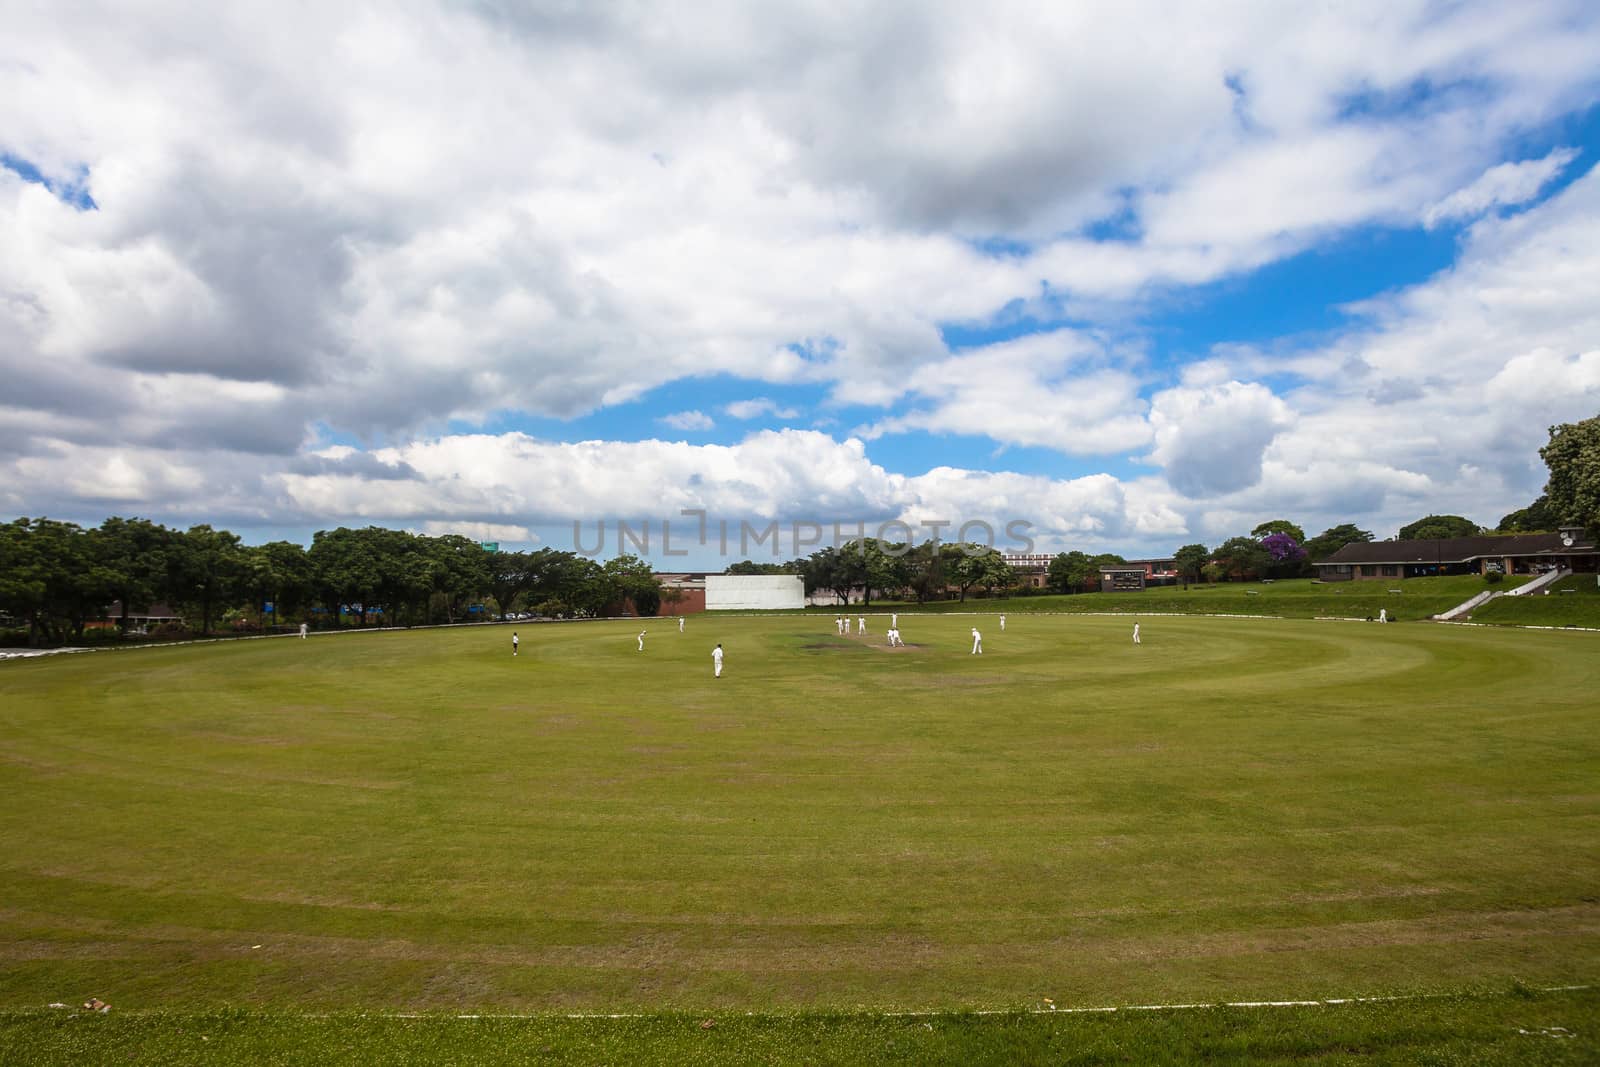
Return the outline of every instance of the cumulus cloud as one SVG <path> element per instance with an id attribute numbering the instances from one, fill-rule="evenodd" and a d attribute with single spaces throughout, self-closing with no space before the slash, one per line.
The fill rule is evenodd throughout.
<path id="1" fill-rule="evenodd" d="M 371 458 L 385 466 L 404 466 L 422 473 L 422 481 L 400 484 L 355 474 L 284 474 L 273 483 L 299 513 L 340 515 L 364 521 L 403 520 L 424 515 L 503 516 L 524 526 L 605 519 L 681 521 L 682 511 L 704 511 L 711 521 L 776 520 L 826 523 L 899 520 L 920 528 L 930 522 L 950 523 L 943 536 L 952 537 L 962 522 L 985 521 L 999 536 L 1014 519 L 1045 542 L 1111 543 L 1118 538 L 1167 534 L 1183 530 L 1182 516 L 1144 489 L 1129 490 L 1108 474 L 1069 479 L 941 467 L 914 478 L 892 473 L 871 461 L 861 440 L 839 441 L 813 430 L 761 431 L 732 446 L 696 445 L 664 441 L 555 443 L 516 434 L 452 436 L 374 452 Z M 443 527 L 460 528 L 460 520 L 431 520 Z"/>
<path id="2" fill-rule="evenodd" d="M 1111 358 L 1098 341 L 1075 331 L 1060 330 L 987 346 L 922 364 L 904 384 L 919 406 L 907 413 L 884 418 L 858 431 L 869 439 L 913 429 L 985 437 L 1008 444 L 1046 446 L 1065 453 L 1084 455 L 1121 452 L 1146 444 L 1150 438 L 1139 377 L 1110 363 Z"/>
<path id="3" fill-rule="evenodd" d="M 1262 384 L 1230 381 L 1213 386 L 1198 387 L 1182 386 L 1157 393 L 1152 401 L 1150 418 L 1155 444 L 1149 459 L 1163 468 L 1170 485 L 1188 497 L 1222 496 L 1253 485 L 1261 479 L 1263 454 L 1276 436 L 1293 422 L 1292 413 L 1286 404 Z"/>
<path id="4" fill-rule="evenodd" d="M 521 544 L 537 542 L 540 538 L 525 526 L 513 524 L 476 522 L 455 520 L 430 520 L 422 524 L 421 533 L 431 536 L 455 535 L 482 542 Z"/>
<path id="5" fill-rule="evenodd" d="M 716 423 L 711 417 L 698 410 L 689 410 L 669 414 L 661 417 L 660 421 L 672 428 L 687 431 L 703 431 L 713 429 Z"/>
<path id="6" fill-rule="evenodd" d="M 1513 217 L 1483 219 L 1471 226 L 1457 264 L 1431 279 L 1350 309 L 1359 315 L 1358 325 L 1330 343 L 1268 362 L 1240 359 L 1234 369 L 1272 371 L 1301 382 L 1283 397 L 1295 413 L 1293 424 L 1278 433 L 1264 451 L 1259 482 L 1228 497 L 1221 507 L 1256 514 L 1296 511 L 1310 525 L 1330 525 L 1360 517 L 1383 536 L 1429 511 L 1463 514 L 1487 524 L 1535 499 L 1547 476 L 1537 454 L 1551 424 L 1588 418 L 1600 410 L 1600 171 L 1591 170 L 1550 200 Z"/>
<path id="7" fill-rule="evenodd" d="M 1520 205 L 1532 199 L 1577 157 L 1577 150 L 1561 147 L 1541 159 L 1501 164 L 1490 168 L 1470 184 L 1428 207 L 1423 216 L 1424 224 L 1431 229 L 1444 221 L 1477 216 L 1495 207 Z"/>
<path id="8" fill-rule="evenodd" d="M 70 37 L 47 9 L 13 12 L 0 53 L 0 122 L 7 152 L 86 186 L 99 208 L 88 212 L 9 172 L 0 173 L 1 289 L 15 297 L 0 313 L 22 338 L 8 360 L 46 358 L 72 371 L 38 402 L 69 410 L 100 402 L 94 379 L 123 394 L 147 376 L 193 377 L 193 408 L 215 380 L 270 381 L 290 396 L 266 421 L 300 418 L 376 438 L 511 410 L 564 417 L 637 398 L 663 382 L 716 371 L 763 381 L 823 381 L 850 402 L 892 403 L 912 369 L 944 356 L 938 325 L 986 318 L 1048 286 L 1082 296 L 1124 298 L 1148 286 L 1203 283 L 1297 250 L 1330 228 L 1420 213 L 1493 163 L 1502 139 L 1592 92 L 1598 21 L 1588 5 L 1377 5 L 1360 18 L 1245 4 L 1227 18 L 1135 4 L 1095 15 L 1017 2 L 981 12 L 959 4 L 892 5 L 853 15 L 790 4 L 554 17 L 484 5 L 280 10 L 234 6 L 208 20 L 206 50 L 187 49 L 186 13 L 112 7 L 76 19 Z M 1425 85 L 1493 84 L 1490 96 L 1440 93 L 1419 109 L 1386 106 Z M 1129 214 L 1133 239 L 1100 241 L 1082 235 L 1090 222 Z M 1016 238 L 1021 255 L 991 256 L 970 238 Z M 247 431 L 251 419 L 225 418 L 207 432 Z M 806 342 L 831 338 L 825 356 L 807 357 Z"/>
<path id="9" fill-rule="evenodd" d="M 741 420 L 749 420 L 765 416 L 769 416 L 784 420 L 797 418 L 799 414 L 798 408 L 781 406 L 771 399 L 762 397 L 728 403 L 722 410 L 731 417 Z"/>
<path id="10" fill-rule="evenodd" d="M 895 515 L 921 501 L 1007 505 L 1024 489 L 1051 498 L 1052 524 L 1087 535 L 1166 537 L 1197 511 L 1184 494 L 1221 494 L 1217 515 L 1334 474 L 1317 459 L 1352 442 L 1339 470 L 1361 474 L 1338 499 L 1397 509 L 1422 491 L 1461 492 L 1464 460 L 1508 497 L 1533 486 L 1532 449 L 1548 420 L 1593 412 L 1595 193 L 1593 175 L 1536 204 L 1571 154 L 1503 163 L 1528 132 L 1591 104 L 1599 84 L 1600 10 L 1579 0 L 1530 4 L 1393 2 L 1303 10 L 1263 1 L 1215 13 L 1140 2 L 1089 15 L 1068 5 L 887 4 L 856 12 L 796 4 L 706 4 L 687 10 L 423 3 L 411 5 L 226 6 L 208 14 L 203 48 L 194 46 L 192 11 L 91 4 L 66 24 L 49 6 L 11 10 L 0 49 L 0 149 L 47 180 L 0 167 L 0 504 L 13 514 L 111 503 L 272 522 L 360 516 L 523 525 L 558 508 L 545 490 L 598 509 L 611 498 L 569 479 L 526 479 L 523 466 L 568 467 L 633 501 L 612 465 L 639 463 L 671 499 L 772 514 L 823 507 Z M 637 400 L 670 382 L 716 375 L 746 383 L 751 394 L 799 383 L 873 412 L 861 436 L 928 431 L 1089 456 L 1148 450 L 1159 477 L 1031 484 L 973 470 L 916 484 L 867 461 L 864 442 L 754 437 L 720 454 L 657 442 L 558 443 L 451 431 L 534 415 L 563 419 Z M 1357 329 L 1307 351 L 1228 355 L 1165 391 L 1133 336 L 1147 301 L 1249 271 L 1355 226 L 1475 218 L 1454 271 L 1357 309 Z M 1034 338 L 952 352 L 945 328 L 1005 326 L 1021 315 L 1075 324 Z M 738 420 L 799 414 L 760 396 L 722 409 Z M 710 413 L 669 414 L 675 429 L 709 429 Z M 310 451 L 329 437 L 368 445 L 339 455 Z"/>

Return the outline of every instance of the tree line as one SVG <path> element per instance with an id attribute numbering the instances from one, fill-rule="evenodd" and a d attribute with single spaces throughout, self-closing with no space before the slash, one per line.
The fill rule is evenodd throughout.
<path id="1" fill-rule="evenodd" d="M 430 536 L 375 527 L 318 531 L 309 548 L 285 540 L 247 547 L 236 534 L 204 524 L 179 531 L 144 519 L 112 517 L 96 528 L 45 518 L 20 518 L 0 526 L 0 622 L 26 631 L 28 644 L 40 647 L 78 639 L 118 601 L 117 630 L 128 632 L 131 614 L 161 601 L 186 618 L 183 629 L 210 635 L 223 623 L 230 631 L 306 623 L 318 627 L 439 623 L 523 610 L 551 616 L 582 617 L 614 613 L 630 604 L 642 615 L 658 613 L 663 591 L 648 562 L 624 555 L 602 564 L 569 551 L 488 552 L 476 542 L 458 535 Z"/>
<path id="2" fill-rule="evenodd" d="M 966 543 L 947 543 L 930 540 L 918 545 L 866 538 L 825 548 L 791 564 L 793 572 L 802 576 L 807 596 L 826 591 L 845 601 L 855 592 L 862 594 L 864 603 L 870 605 L 874 592 L 882 599 L 915 599 L 918 603 L 946 598 L 953 590 L 963 602 L 975 588 L 990 594 L 1013 587 L 1017 579 L 1014 569 L 992 548 Z M 730 567 L 728 573 L 750 573 Z"/>
<path id="3" fill-rule="evenodd" d="M 584 617 L 621 612 L 629 604 L 642 616 L 673 608 L 676 591 L 663 588 L 646 561 L 625 554 L 602 564 L 572 551 L 490 552 L 466 537 L 424 535 L 375 527 L 317 532 L 309 549 L 286 540 L 246 547 L 235 534 L 206 525 L 174 530 L 145 519 L 113 517 L 93 529 L 55 520 L 20 518 L 0 526 L 0 626 L 22 627 L 33 645 L 79 639 L 114 601 L 122 605 L 117 629 L 127 631 L 130 611 L 161 600 L 180 612 L 203 635 L 222 621 L 232 627 L 305 622 L 320 626 L 453 622 L 475 614 L 524 611 L 551 617 Z M 782 564 L 745 561 L 727 568 L 730 574 L 792 573 L 802 576 L 807 594 L 931 600 L 1017 590 L 1018 575 L 998 551 L 971 544 L 881 542 L 868 537 Z M 1550 531 L 1572 523 L 1600 536 L 1600 415 L 1581 422 L 1553 426 L 1541 455 L 1550 473 L 1545 490 L 1531 505 L 1505 515 L 1493 532 L 1457 515 L 1428 515 L 1399 529 L 1402 540 Z M 1174 553 L 1177 574 L 1186 582 L 1303 576 L 1347 543 L 1373 541 L 1373 533 L 1346 522 L 1310 538 L 1289 519 L 1273 519 L 1213 548 L 1195 542 Z M 1127 562 L 1119 555 L 1067 551 L 1053 557 L 1045 573 L 1050 592 L 1069 593 L 1098 589 L 1100 567 Z"/>

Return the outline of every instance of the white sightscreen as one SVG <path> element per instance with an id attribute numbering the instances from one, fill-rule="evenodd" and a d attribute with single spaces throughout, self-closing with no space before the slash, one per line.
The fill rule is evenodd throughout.
<path id="1" fill-rule="evenodd" d="M 804 606 L 804 590 L 802 578 L 797 575 L 707 575 L 706 580 L 706 610 L 764 610 L 800 608 Z"/>

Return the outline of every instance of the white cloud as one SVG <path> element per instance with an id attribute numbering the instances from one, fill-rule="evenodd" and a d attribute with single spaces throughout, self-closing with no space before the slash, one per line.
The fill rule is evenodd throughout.
<path id="1" fill-rule="evenodd" d="M 1301 249 L 1332 228 L 1419 215 L 1495 163 L 1504 140 L 1591 97 L 1600 20 L 1585 3 L 1431 5 L 1403 3 L 1309 13 L 1258 2 L 1215 15 L 1144 3 L 1096 13 L 1017 2 L 992 10 L 940 2 L 842 14 L 794 4 L 552 16 L 480 7 L 264 9 L 236 5 L 208 21 L 205 50 L 189 48 L 188 13 L 112 6 L 77 18 L 70 36 L 47 9 L 12 11 L 0 53 L 0 119 L 8 150 L 65 179 L 84 169 L 99 211 L 79 212 L 40 187 L 0 173 L 0 288 L 17 297 L 0 308 L 7 363 L 50 360 L 58 378 L 32 371 L 36 407 L 59 412 L 113 409 L 147 376 L 273 382 L 288 394 L 201 432 L 292 450 L 312 422 L 384 438 L 512 410 L 564 417 L 637 398 L 664 382 L 716 372 L 767 382 L 822 381 L 844 402 L 893 403 L 917 368 L 946 359 L 939 324 L 984 321 L 1047 286 L 1073 300 L 1127 299 L 1155 287 L 1207 282 Z M 1080 235 L 1086 222 L 1127 211 L 1132 238 L 1100 242 Z M 999 235 L 1028 242 L 1020 256 L 990 257 L 967 241 Z M 1444 87 L 1422 107 L 1392 107 L 1418 86 Z M 964 432 L 973 419 L 953 410 L 926 422 Z M 827 340 L 826 354 L 807 358 L 790 346 Z"/>
<path id="2" fill-rule="evenodd" d="M 1262 384 L 1230 381 L 1205 388 L 1182 386 L 1160 392 L 1153 398 L 1150 417 L 1156 443 L 1149 459 L 1163 468 L 1168 481 L 1180 492 L 1192 498 L 1220 496 L 1255 485 L 1261 478 L 1263 455 L 1276 436 L 1293 423 L 1292 411 Z"/>
<path id="3" fill-rule="evenodd" d="M 1000 507 L 1037 492 L 1059 530 L 1159 538 L 1191 521 L 1199 505 L 1174 491 L 1219 495 L 1212 513 L 1327 499 L 1389 516 L 1427 496 L 1526 503 L 1540 478 L 1534 451 L 1548 422 L 1593 413 L 1600 205 L 1593 174 L 1515 218 L 1494 218 L 1493 207 L 1529 203 L 1573 158 L 1564 151 L 1508 165 L 1505 152 L 1597 98 L 1600 9 L 1579 0 L 1438 6 L 1415 0 L 1306 9 L 1263 1 L 1214 12 L 1135 2 L 1108 12 L 1006 0 L 982 9 L 946 1 L 839 12 L 801 4 L 559 12 L 423 3 L 408 6 L 219 7 L 196 47 L 191 10 L 105 5 L 64 22 L 49 6 L 10 10 L 0 50 L 0 149 L 95 197 L 87 212 L 0 168 L 0 504 L 14 514 L 59 506 L 182 509 L 200 519 L 362 516 L 525 525 L 552 483 L 588 508 L 608 508 L 606 492 L 509 469 L 480 482 L 473 462 L 569 465 L 641 508 L 656 501 L 610 465 L 641 463 L 671 497 L 765 514 L 821 506 L 896 514 L 922 500 Z M 914 484 L 821 435 L 679 454 L 662 442 L 556 445 L 442 432 L 521 412 L 563 418 L 638 399 L 669 381 L 720 375 L 753 383 L 808 383 L 842 404 L 881 407 L 864 436 L 923 430 L 1092 456 L 1148 449 L 1165 477 L 1104 482 L 967 472 Z M 1357 328 L 1309 351 L 1228 351 L 1147 402 L 1154 375 L 1137 343 L 1140 310 L 1184 288 L 1238 275 L 1351 227 L 1484 215 L 1465 236 L 1460 264 L 1439 278 L 1361 307 Z M 1092 326 L 953 354 L 941 328 L 1009 324 L 1025 313 Z M 724 408 L 730 418 L 828 421 L 759 396 Z M 388 442 L 393 447 L 306 452 L 325 439 Z M 664 416 L 685 432 L 713 423 L 698 410 Z M 784 448 L 837 480 L 788 469 Z"/>
<path id="4" fill-rule="evenodd" d="M 1431 229 L 1443 221 L 1476 216 L 1498 206 L 1516 206 L 1531 200 L 1578 156 L 1577 150 L 1562 147 L 1540 159 L 1500 164 L 1490 168 L 1468 186 L 1458 190 L 1427 208 L 1423 215 L 1424 224 Z"/>
<path id="5" fill-rule="evenodd" d="M 716 423 L 711 417 L 698 410 L 690 410 L 669 414 L 661 417 L 660 421 L 672 428 L 687 431 L 703 431 L 713 429 Z"/>
<path id="6" fill-rule="evenodd" d="M 1548 201 L 1513 217 L 1480 219 L 1470 230 L 1457 265 L 1422 283 L 1352 309 L 1362 317 L 1358 326 L 1325 346 L 1273 360 L 1234 353 L 1234 370 L 1269 370 L 1303 382 L 1282 398 L 1295 412 L 1293 425 L 1279 432 L 1265 451 L 1258 483 L 1210 503 L 1212 511 L 1295 515 L 1309 529 L 1358 519 L 1384 537 L 1429 511 L 1462 514 L 1488 525 L 1538 496 L 1547 474 L 1537 455 L 1551 424 L 1593 417 L 1600 408 L 1600 173 L 1592 170 Z"/>
<path id="7" fill-rule="evenodd" d="M 416 480 L 398 481 L 335 472 L 283 475 L 273 482 L 300 513 L 341 515 L 360 521 L 402 520 L 427 514 L 504 515 L 524 526 L 605 519 L 672 521 L 679 529 L 693 523 L 680 517 L 683 510 L 705 510 L 709 519 L 880 523 L 895 518 L 918 526 L 931 520 L 952 523 L 943 536 L 952 538 L 962 521 L 984 521 L 1002 538 L 1007 522 L 1023 520 L 1042 543 L 1111 544 L 1183 531 L 1183 518 L 1147 487 L 1126 488 L 1109 474 L 1069 479 L 940 467 L 914 478 L 893 474 L 870 461 L 860 440 L 839 441 L 811 430 L 761 431 L 732 446 L 686 444 L 663 441 L 551 443 L 516 434 L 454 436 L 375 452 L 374 459 L 418 472 Z M 439 528 L 462 529 L 458 520 L 433 520 Z"/>
<path id="8" fill-rule="evenodd" d="M 723 408 L 724 412 L 735 419 L 746 420 L 767 416 L 782 420 L 796 419 L 800 413 L 797 408 L 781 406 L 769 398 L 762 397 L 729 403 Z"/>
<path id="9" fill-rule="evenodd" d="M 521 544 L 537 542 L 541 539 L 524 525 L 498 523 L 472 522 L 457 520 L 428 520 L 422 524 L 421 532 L 429 536 L 439 536 L 454 535 L 481 542 Z"/>
<path id="10" fill-rule="evenodd" d="M 1070 454 L 1107 454 L 1139 447 L 1151 438 L 1137 376 L 1116 367 L 1098 340 L 1073 331 L 1059 330 L 974 349 L 920 366 L 901 386 L 923 405 L 905 414 L 884 418 L 858 431 L 869 439 L 913 429 L 985 437 L 1007 444 L 1048 447 Z"/>

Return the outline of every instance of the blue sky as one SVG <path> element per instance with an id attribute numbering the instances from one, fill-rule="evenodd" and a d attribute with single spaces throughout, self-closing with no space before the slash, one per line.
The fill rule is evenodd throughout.
<path id="1" fill-rule="evenodd" d="M 1580 2 L 1434 4 L 1420 1 L 1295 11 L 1267 3 L 1239 5 L 1228 20 L 1139 3 L 1104 12 L 926 3 L 854 20 L 798 4 L 702 6 L 692 13 L 597 9 L 567 20 L 362 6 L 287 15 L 228 10 L 197 44 L 183 12 L 104 11 L 68 25 L 45 9 L 20 14 L 0 50 L 0 314 L 0 512 L 98 521 L 111 513 L 227 525 L 254 541 L 367 522 L 523 544 L 556 543 L 573 521 L 668 516 L 690 506 L 733 520 L 1028 519 L 1044 546 L 1153 555 L 1193 541 L 1213 544 L 1278 516 L 1315 530 L 1351 520 L 1383 536 L 1426 512 L 1460 513 L 1489 525 L 1538 494 L 1545 427 L 1600 412 L 1599 12 Z"/>

